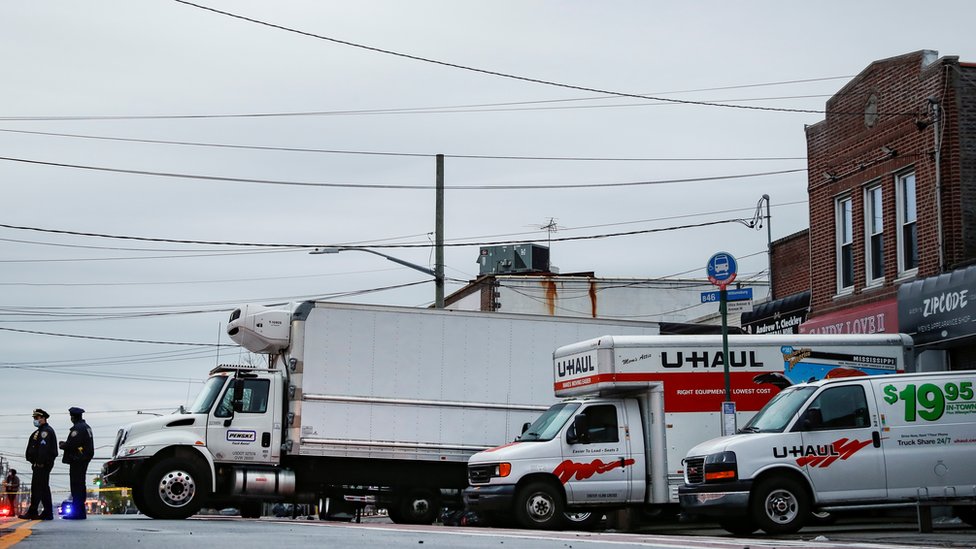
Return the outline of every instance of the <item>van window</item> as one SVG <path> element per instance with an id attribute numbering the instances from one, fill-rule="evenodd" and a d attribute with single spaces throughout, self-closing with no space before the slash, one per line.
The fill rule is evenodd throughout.
<path id="1" fill-rule="evenodd" d="M 606 443 L 619 442 L 617 413 L 616 406 L 612 405 L 594 405 L 584 409 L 583 413 L 587 416 L 588 422 L 588 426 L 587 433 L 580 439 L 592 443 Z"/>
<path id="2" fill-rule="evenodd" d="M 870 420 L 864 390 L 860 385 L 848 385 L 844 386 L 829 388 L 816 397 L 808 409 L 807 417 L 816 417 L 819 412 L 819 420 L 809 424 L 808 430 L 827 430 L 847 428 L 861 428 L 870 426 Z"/>

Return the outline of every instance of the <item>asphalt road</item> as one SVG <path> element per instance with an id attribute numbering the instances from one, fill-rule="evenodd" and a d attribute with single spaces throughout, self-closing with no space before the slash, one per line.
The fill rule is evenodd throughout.
<path id="1" fill-rule="evenodd" d="M 282 546 L 345 548 L 380 547 L 391 549 L 404 547 L 447 548 L 615 549 L 631 547 L 671 549 L 689 547 L 706 549 L 775 548 L 821 548 L 896 549 L 900 547 L 976 547 L 976 529 L 956 523 L 936 523 L 934 533 L 921 534 L 910 521 L 878 519 L 850 521 L 841 520 L 834 526 L 809 528 L 794 536 L 737 538 L 707 524 L 646 526 L 635 532 L 543 532 L 509 529 L 394 525 L 385 518 L 368 518 L 361 524 L 284 519 L 243 520 L 237 517 L 200 517 L 184 521 L 157 521 L 138 515 L 90 516 L 87 521 L 22 521 L 18 519 L 0 519 L 0 549 L 66 548 L 89 549 L 116 547 L 147 549 L 169 549 L 185 547 L 205 547 L 209 549 Z"/>

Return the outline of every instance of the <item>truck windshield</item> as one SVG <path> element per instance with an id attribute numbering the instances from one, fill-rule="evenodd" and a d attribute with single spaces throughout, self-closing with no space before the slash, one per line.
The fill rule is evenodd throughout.
<path id="1" fill-rule="evenodd" d="M 228 376 L 214 376 L 207 380 L 205 385 L 198 395 L 195 401 L 188 411 L 190 413 L 208 413 L 225 383 Z"/>
<path id="2" fill-rule="evenodd" d="M 780 392 L 755 415 L 739 432 L 782 432 L 800 408 L 817 388 L 810 386 L 799 386 L 785 389 Z"/>
<path id="3" fill-rule="evenodd" d="M 530 441 L 547 441 L 553 439 L 559 432 L 568 419 L 571 417 L 580 406 L 580 403 L 562 403 L 554 405 L 541 415 L 536 421 L 532 423 L 524 433 L 520 436 L 518 440 L 523 442 Z"/>

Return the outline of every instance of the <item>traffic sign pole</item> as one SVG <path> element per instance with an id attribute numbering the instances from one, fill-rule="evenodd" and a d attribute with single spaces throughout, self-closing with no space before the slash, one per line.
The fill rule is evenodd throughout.
<path id="1" fill-rule="evenodd" d="M 737 272 L 737 262 L 731 254 L 724 252 L 718 252 L 710 258 L 706 267 L 706 272 L 710 282 L 719 288 L 719 298 L 722 329 L 723 362 L 725 389 L 725 401 L 723 407 L 722 435 L 734 434 L 735 428 L 734 401 L 732 401 L 730 377 L 730 365 L 728 343 L 728 325 L 727 321 L 728 305 L 728 295 L 727 286 L 735 280 Z M 727 409 L 734 410 L 730 415 L 726 413 Z"/>

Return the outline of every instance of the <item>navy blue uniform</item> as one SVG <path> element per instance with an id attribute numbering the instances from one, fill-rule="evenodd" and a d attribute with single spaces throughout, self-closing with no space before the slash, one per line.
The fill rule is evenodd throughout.
<path id="1" fill-rule="evenodd" d="M 54 429 L 44 422 L 29 438 L 25 458 L 32 466 L 31 493 L 31 503 L 26 515 L 43 519 L 53 519 L 53 509 L 52 498 L 49 484 L 50 474 L 58 455 L 58 444 Z M 38 504 L 43 506 L 43 514 L 38 514 Z"/>
<path id="2" fill-rule="evenodd" d="M 85 421 L 79 417 L 73 425 L 71 430 L 63 445 L 63 456 L 62 461 L 69 466 L 70 487 L 72 496 L 72 518 L 86 518 L 85 502 L 87 498 L 86 479 L 88 466 L 94 455 L 93 435 L 91 429 Z"/>

